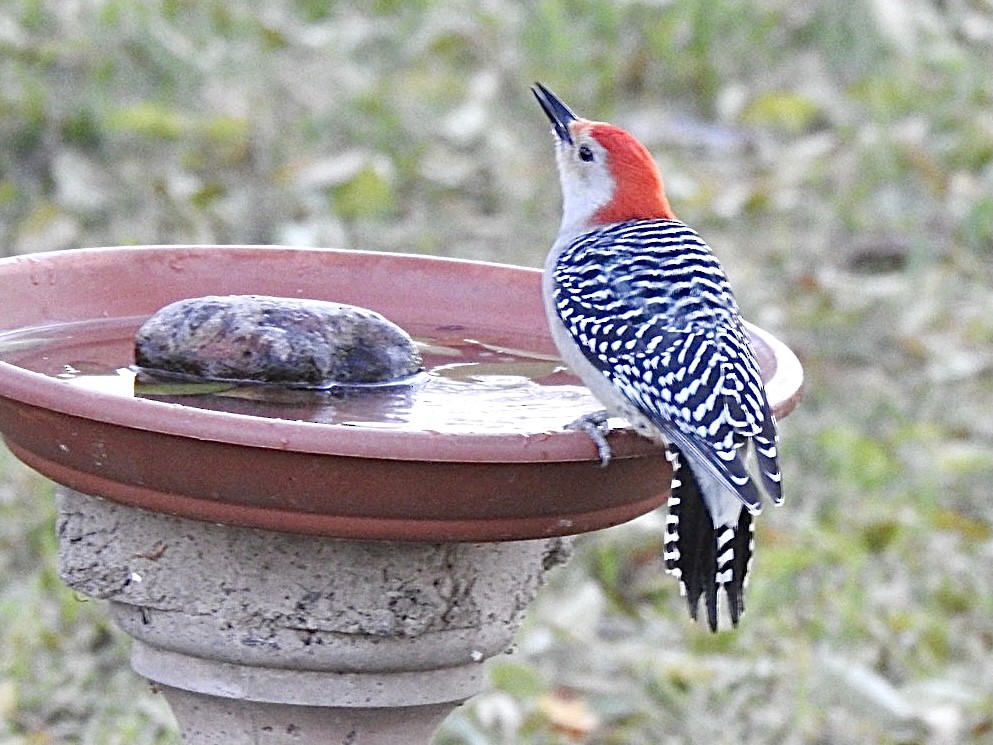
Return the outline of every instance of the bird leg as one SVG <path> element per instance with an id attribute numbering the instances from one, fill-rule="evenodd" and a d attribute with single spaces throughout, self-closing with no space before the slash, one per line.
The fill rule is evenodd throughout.
<path id="1" fill-rule="evenodd" d="M 601 468 L 606 468 L 610 463 L 612 456 L 612 451 L 606 437 L 610 429 L 608 422 L 610 414 L 607 410 L 598 410 L 584 415 L 566 425 L 566 429 L 584 431 L 595 445 L 599 456 Z"/>

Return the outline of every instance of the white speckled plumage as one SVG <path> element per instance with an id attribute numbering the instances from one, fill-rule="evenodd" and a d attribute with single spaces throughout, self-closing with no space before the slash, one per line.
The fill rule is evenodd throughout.
<path id="1" fill-rule="evenodd" d="M 695 618 L 700 597 L 705 597 L 709 626 L 717 630 L 719 590 L 726 592 L 732 623 L 737 623 L 743 610 L 743 590 L 753 552 L 752 516 L 761 510 L 761 491 L 745 464 L 749 448 L 755 451 L 761 487 L 774 502 L 782 501 L 775 419 L 767 401 L 758 364 L 726 276 L 707 244 L 671 213 L 653 162 L 640 144 L 620 129 L 580 119 L 541 85 L 534 92 L 553 123 L 564 202 L 561 231 L 546 261 L 543 287 L 549 326 L 562 357 L 612 415 L 626 418 L 639 433 L 665 445 L 674 472 L 665 539 L 666 569 L 678 577 Z M 638 189 L 633 191 L 622 182 L 627 168 L 650 169 L 651 174 L 637 173 Z M 630 148 L 637 153 L 615 153 L 616 148 Z M 644 184 L 658 193 L 644 195 Z"/>

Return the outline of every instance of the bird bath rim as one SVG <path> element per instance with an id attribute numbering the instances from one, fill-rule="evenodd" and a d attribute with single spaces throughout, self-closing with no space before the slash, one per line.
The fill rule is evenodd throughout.
<path id="1" fill-rule="evenodd" d="M 584 434 L 572 431 L 481 435 L 400 431 L 252 417 L 74 388 L 59 380 L 0 361 L 0 429 L 15 454 L 44 475 L 81 490 L 173 514 L 257 527 L 342 536 L 426 540 L 497 540 L 569 534 L 628 520 L 665 501 L 666 467 L 655 446 L 626 429 L 610 437 L 617 461 L 607 470 L 595 468 L 596 450 Z M 483 323 L 511 339 L 520 337 L 552 354 L 540 293 L 540 270 L 476 261 L 380 252 L 264 246 L 146 246 L 78 249 L 0 259 L 4 296 L 0 301 L 0 332 L 67 322 L 149 315 L 172 300 L 209 294 L 262 294 L 332 300 L 372 308 L 403 327 L 428 322 L 468 326 Z M 785 416 L 800 399 L 803 375 L 795 356 L 774 336 L 750 326 L 777 416 Z M 126 439 L 109 463 L 89 463 L 96 458 L 58 452 L 52 438 L 54 430 L 105 445 L 118 436 Z M 190 485 L 171 472 L 200 457 L 234 458 L 215 480 L 204 467 Z M 181 446 L 172 469 L 146 455 L 167 444 Z M 331 465 L 357 468 L 330 486 Z M 281 477 L 268 476 L 259 460 L 285 470 Z M 432 503 L 432 493 L 448 490 L 450 496 Z M 316 490 L 325 495 L 315 501 L 306 498 Z"/>

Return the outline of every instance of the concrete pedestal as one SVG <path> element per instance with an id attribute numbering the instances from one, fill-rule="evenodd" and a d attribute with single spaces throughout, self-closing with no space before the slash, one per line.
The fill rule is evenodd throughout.
<path id="1" fill-rule="evenodd" d="M 347 743 L 351 745 L 427 744 L 438 724 L 456 706 L 482 689 L 486 681 L 482 661 L 505 650 L 549 569 L 569 559 L 568 539 L 442 544 L 339 540 L 203 523 L 127 507 L 60 487 L 58 493 L 59 572 L 65 583 L 87 596 L 109 600 L 113 620 L 134 639 L 133 669 L 160 685 L 180 722 L 185 742 L 195 745 L 254 743 Z"/>

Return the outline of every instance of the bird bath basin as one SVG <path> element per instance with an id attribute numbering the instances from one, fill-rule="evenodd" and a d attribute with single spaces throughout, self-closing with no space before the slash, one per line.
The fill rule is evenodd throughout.
<path id="1" fill-rule="evenodd" d="M 379 253 L 268 247 L 164 246 L 63 251 L 0 260 L 0 431 L 15 456 L 59 484 L 60 574 L 77 591 L 108 600 L 116 622 L 136 639 L 132 665 L 164 689 L 190 743 L 293 742 L 426 743 L 441 717 L 484 685 L 480 661 L 504 650 L 547 570 L 569 554 L 565 536 L 619 524 L 663 504 L 671 474 L 655 447 L 625 429 L 611 434 L 614 461 L 601 470 L 596 449 L 583 433 L 561 430 L 569 420 L 600 407 L 556 365 L 540 299 L 540 271 L 485 263 Z M 326 300 L 373 309 L 422 340 L 440 377 L 460 368 L 492 385 L 478 402 L 460 377 L 442 390 L 442 403 L 399 402 L 403 415 L 385 422 L 354 413 L 336 418 L 327 400 L 282 406 L 239 400 L 220 406 L 176 398 L 154 400 L 99 386 L 80 386 L 57 375 L 80 360 L 109 371 L 128 365 L 134 329 L 161 307 L 185 297 L 255 294 Z M 775 411 L 784 417 L 800 397 L 801 371 L 793 353 L 768 334 L 750 327 Z"/>

